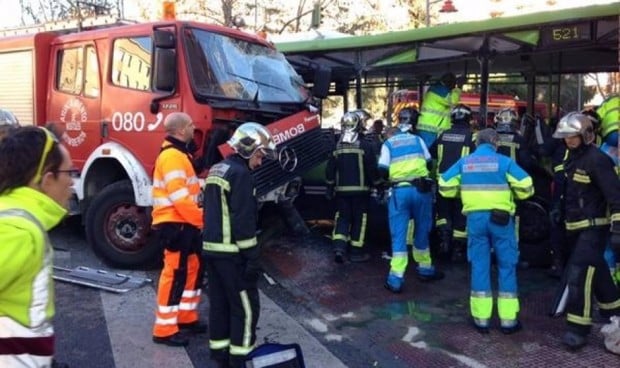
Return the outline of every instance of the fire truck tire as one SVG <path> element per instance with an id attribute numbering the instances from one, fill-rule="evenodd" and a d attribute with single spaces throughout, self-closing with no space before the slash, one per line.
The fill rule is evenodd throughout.
<path id="1" fill-rule="evenodd" d="M 95 253 L 111 266 L 125 268 L 135 268 L 153 264 L 161 257 L 161 251 L 154 243 L 150 234 L 151 219 L 150 214 L 150 208 L 135 206 L 133 190 L 130 180 L 124 180 L 108 185 L 93 198 L 86 213 L 85 224 L 87 238 Z"/>

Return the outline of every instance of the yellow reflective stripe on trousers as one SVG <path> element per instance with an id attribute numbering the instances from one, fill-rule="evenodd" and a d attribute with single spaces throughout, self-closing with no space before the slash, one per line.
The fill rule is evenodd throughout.
<path id="1" fill-rule="evenodd" d="M 417 262 L 420 267 L 426 267 L 428 268 L 432 266 L 431 254 L 430 253 L 430 248 L 424 249 L 426 250 L 421 250 L 414 248 L 412 252 L 413 254 L 413 259 Z"/>
<path id="2" fill-rule="evenodd" d="M 600 308 L 606 310 L 610 310 L 618 308 L 620 308 L 620 299 L 617 299 L 616 301 L 609 303 L 603 303 L 599 302 L 598 304 Z"/>
<path id="3" fill-rule="evenodd" d="M 493 306 L 493 299 L 490 293 L 472 292 L 470 294 L 470 309 L 472 317 L 476 319 L 488 321 L 491 318 Z"/>
<path id="4" fill-rule="evenodd" d="M 220 350 L 228 348 L 230 344 L 230 340 L 228 339 L 224 339 L 222 340 L 209 340 L 209 348 L 215 350 Z"/>
<path id="5" fill-rule="evenodd" d="M 390 273 L 398 277 L 403 278 L 408 262 L 408 252 L 393 252 L 391 261 L 390 262 Z"/>
<path id="6" fill-rule="evenodd" d="M 245 317 L 244 321 L 242 342 L 242 346 L 239 346 L 231 344 L 229 347 L 229 353 L 232 355 L 237 355 L 239 356 L 246 355 L 252 351 L 255 345 L 251 344 L 252 338 L 252 324 L 254 316 L 253 317 L 251 306 L 248 295 L 246 290 L 242 290 L 239 294 Z"/>
<path id="7" fill-rule="evenodd" d="M 498 313 L 502 326 L 509 327 L 513 326 L 517 318 L 517 315 L 520 309 L 519 301 L 516 295 L 517 294 L 499 293 L 497 300 Z"/>
<path id="8" fill-rule="evenodd" d="M 355 247 L 360 248 L 364 245 L 365 237 L 367 222 L 367 214 L 363 212 L 362 218 L 359 237 L 360 238 L 356 239 L 351 238 L 351 246 Z"/>

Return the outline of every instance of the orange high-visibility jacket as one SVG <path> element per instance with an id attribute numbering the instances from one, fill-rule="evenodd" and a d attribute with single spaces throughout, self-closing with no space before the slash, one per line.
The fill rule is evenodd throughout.
<path id="1" fill-rule="evenodd" d="M 153 202 L 152 221 L 153 225 L 166 222 L 188 223 L 200 229 L 203 229 L 203 211 L 198 205 L 198 198 L 200 191 L 200 185 L 191 161 L 191 154 L 187 151 L 185 143 L 169 136 L 163 142 L 161 151 L 156 161 L 153 176 L 153 183 L 152 192 Z"/>

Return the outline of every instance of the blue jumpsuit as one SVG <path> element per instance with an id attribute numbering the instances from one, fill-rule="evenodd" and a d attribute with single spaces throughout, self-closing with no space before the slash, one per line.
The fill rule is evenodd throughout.
<path id="1" fill-rule="evenodd" d="M 516 240 L 514 219 L 515 205 L 513 198 L 525 199 L 533 195 L 534 190 L 531 177 L 510 158 L 498 153 L 493 145 L 486 143 L 479 146 L 474 153 L 459 160 L 439 178 L 439 192 L 446 197 L 456 197 L 460 194 L 463 204 L 463 212 L 467 217 L 468 241 L 468 258 L 471 264 L 470 311 L 476 325 L 485 329 L 489 327 L 493 306 L 493 297 L 490 278 L 491 262 L 491 247 L 495 253 L 499 270 L 497 306 L 502 328 L 511 328 L 518 324 L 519 303 L 517 293 L 516 266 L 519 254 Z M 491 221 L 492 210 L 500 210 L 510 215 L 507 224 L 503 225 Z"/>
<path id="2" fill-rule="evenodd" d="M 422 275 L 433 275 L 435 271 L 431 259 L 429 247 L 429 235 L 432 225 L 432 189 L 427 181 L 429 173 L 426 162 L 431 159 L 426 144 L 419 136 L 403 132 L 400 132 L 390 138 L 383 144 L 379 161 L 379 169 L 389 170 L 389 179 L 392 185 L 393 189 L 388 205 L 389 223 L 392 240 L 392 254 L 391 267 L 388 278 L 388 285 L 392 288 L 398 290 L 402 287 L 404 276 L 408 262 L 407 237 L 408 223 L 412 218 L 415 224 L 413 259 L 418 263 L 418 273 Z"/>

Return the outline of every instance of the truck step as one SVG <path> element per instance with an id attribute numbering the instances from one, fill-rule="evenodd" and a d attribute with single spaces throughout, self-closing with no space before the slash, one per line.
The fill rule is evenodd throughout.
<path id="1" fill-rule="evenodd" d="M 53 266 L 54 273 L 52 278 L 55 280 L 99 289 L 116 293 L 125 293 L 131 290 L 136 289 L 152 282 L 152 280 L 148 278 L 132 276 L 122 274 L 99 269 L 94 269 L 83 266 L 79 266 L 72 269 L 58 266 Z"/>

